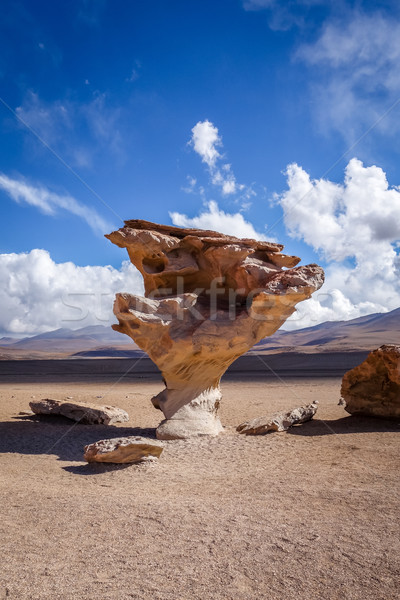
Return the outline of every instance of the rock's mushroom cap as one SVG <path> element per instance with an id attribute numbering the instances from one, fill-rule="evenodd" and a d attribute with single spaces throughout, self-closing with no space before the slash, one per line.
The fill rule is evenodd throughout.
<path id="1" fill-rule="evenodd" d="M 254 290 L 264 288 L 270 284 L 280 293 L 284 293 L 287 285 L 304 287 L 304 266 L 296 272 L 293 268 L 301 261 L 298 257 L 281 254 L 283 246 L 272 242 L 238 238 L 213 231 L 176 227 L 157 224 L 141 220 L 127 220 L 122 228 L 105 236 L 119 247 L 126 247 L 131 261 L 143 275 L 145 287 L 145 296 L 155 298 L 166 297 L 195 291 L 199 297 L 206 295 L 211 288 L 218 289 L 218 300 L 220 304 L 232 302 L 232 293 L 239 304 Z M 315 264 L 307 267 L 306 279 L 310 279 L 310 290 L 318 289 L 323 281 L 323 270 Z"/>

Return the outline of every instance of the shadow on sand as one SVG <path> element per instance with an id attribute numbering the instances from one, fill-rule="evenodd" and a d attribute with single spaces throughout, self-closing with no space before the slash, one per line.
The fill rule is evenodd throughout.
<path id="1" fill-rule="evenodd" d="M 76 475 L 83 475 L 87 476 L 100 475 L 106 473 L 106 472 L 123 470 L 133 465 L 137 465 L 141 463 L 128 463 L 124 464 L 106 463 L 86 463 L 83 465 L 73 465 L 62 467 L 63 470 L 72 473 Z M 104 487 L 112 487 L 111 485 Z"/>
<path id="2" fill-rule="evenodd" d="M 293 435 L 308 436 L 321 436 L 339 434 L 346 434 L 386 432 L 400 432 L 400 424 L 399 420 L 392 420 L 379 418 L 358 416 L 349 416 L 333 420 L 322 420 L 317 418 L 300 425 L 289 428 L 288 433 Z"/>
<path id="3" fill-rule="evenodd" d="M 82 463 L 84 446 L 103 439 L 130 436 L 141 436 L 156 439 L 155 428 L 117 427 L 110 425 L 83 425 L 62 417 L 56 416 L 47 417 L 38 415 L 34 417 L 16 417 L 11 421 L 0 423 L 0 453 L 14 453 L 34 455 L 57 455 L 61 461 L 73 461 Z M 63 468 L 67 471 L 79 474 L 100 474 L 106 471 L 125 468 L 130 465 L 92 464 L 70 466 Z"/>

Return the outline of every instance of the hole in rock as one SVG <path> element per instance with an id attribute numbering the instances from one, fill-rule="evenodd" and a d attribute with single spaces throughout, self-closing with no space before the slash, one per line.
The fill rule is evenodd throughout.
<path id="1" fill-rule="evenodd" d="M 147 273 L 151 274 L 155 273 L 159 273 L 163 271 L 165 267 L 164 261 L 162 258 L 155 256 L 157 257 L 145 257 L 142 262 L 143 268 Z"/>

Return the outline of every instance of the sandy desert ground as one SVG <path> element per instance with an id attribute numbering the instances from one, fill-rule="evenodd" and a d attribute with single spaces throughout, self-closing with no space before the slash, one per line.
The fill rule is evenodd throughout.
<path id="1" fill-rule="evenodd" d="M 148 400 L 163 387 L 157 379 L 109 382 L 11 382 L 0 384 L 0 427 L 1 533 L 0 598 L 39 600 L 247 600 L 264 598 L 274 600 L 397 600 L 400 580 L 399 471 L 399 422 L 350 417 L 338 403 L 341 378 L 247 378 L 243 380 L 237 375 L 224 380 L 221 418 L 226 430 L 218 438 L 167 442 L 158 463 L 142 465 L 88 465 L 82 460 L 83 445 L 97 440 L 127 434 L 153 437 L 161 415 Z M 62 418 L 19 417 L 32 397 L 73 398 L 117 405 L 129 411 L 132 422 L 111 427 L 74 424 Z M 315 420 L 286 432 L 248 438 L 237 434 L 234 426 L 247 419 L 317 400 L 321 403 Z"/>

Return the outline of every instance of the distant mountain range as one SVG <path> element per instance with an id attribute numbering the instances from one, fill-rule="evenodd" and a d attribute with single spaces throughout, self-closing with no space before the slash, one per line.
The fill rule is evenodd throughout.
<path id="1" fill-rule="evenodd" d="M 89 352 L 93 352 L 93 356 L 132 356 L 132 352 L 138 351 L 138 348 L 130 338 L 112 330 L 109 326 L 98 325 L 90 326 L 74 330 L 62 328 L 37 335 L 32 337 L 28 337 L 17 340 L 7 337 L 0 338 L 0 360 L 54 358 L 64 358 L 79 355 L 84 356 Z M 124 354 L 124 350 L 128 350 L 128 354 Z"/>
<path id="2" fill-rule="evenodd" d="M 319 353 L 330 352 L 347 352 L 374 349 L 385 343 L 400 344 L 400 307 L 388 313 L 374 314 L 348 321 L 328 322 L 296 331 L 279 331 L 272 336 L 261 341 L 249 352 L 253 353 L 266 354 L 285 352 Z M 0 338 L 0 360 L 67 358 L 131 357 L 143 354 L 130 338 L 112 330 L 111 327 L 97 325 L 74 330 L 63 328 L 27 338 L 17 340 L 7 337 Z"/>
<path id="3" fill-rule="evenodd" d="M 293 331 L 278 331 L 272 336 L 261 341 L 255 348 L 260 353 L 273 351 L 278 352 L 298 351 L 310 353 L 329 352 L 345 352 L 359 350 L 372 350 L 383 344 L 400 344 L 400 307 L 390 312 L 373 314 L 348 321 L 330 322 L 325 322 L 315 326 Z"/>

